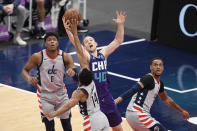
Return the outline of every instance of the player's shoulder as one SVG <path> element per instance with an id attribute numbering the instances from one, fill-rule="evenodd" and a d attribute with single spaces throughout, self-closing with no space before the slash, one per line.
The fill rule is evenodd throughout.
<path id="1" fill-rule="evenodd" d="M 141 77 L 141 79 L 152 80 L 154 80 L 152 76 L 152 75 L 149 74 L 145 74 L 145 75 Z"/>
<path id="2" fill-rule="evenodd" d="M 87 88 L 83 87 L 79 88 L 77 90 L 79 94 L 77 95 L 81 94 L 82 95 L 90 96 L 89 95 Z"/>
<path id="3" fill-rule="evenodd" d="M 33 58 L 37 59 L 42 57 L 42 52 L 40 51 L 32 54 L 32 58 Z"/>
<path id="4" fill-rule="evenodd" d="M 104 51 L 103 53 L 101 49 L 99 52 L 98 50 L 98 54 L 99 58 L 104 59 L 106 59 L 106 57 L 104 53 Z"/>
<path id="5" fill-rule="evenodd" d="M 61 50 L 62 53 L 61 54 L 65 57 L 67 57 L 72 56 L 70 54 L 66 52 Z"/>
<path id="6" fill-rule="evenodd" d="M 154 81 L 153 77 L 149 74 L 145 74 L 144 76 L 140 78 L 140 82 L 142 82 L 145 88 L 147 88 L 152 89 L 154 86 Z"/>
<path id="7" fill-rule="evenodd" d="M 69 53 L 62 51 L 63 52 L 59 55 L 62 55 L 65 61 L 66 60 L 67 60 L 72 57 Z"/>
<path id="8" fill-rule="evenodd" d="M 30 58 L 30 62 L 31 62 L 35 63 L 39 65 L 40 64 L 42 59 L 42 55 L 41 51 L 39 52 L 37 52 L 33 54 L 32 55 Z"/>

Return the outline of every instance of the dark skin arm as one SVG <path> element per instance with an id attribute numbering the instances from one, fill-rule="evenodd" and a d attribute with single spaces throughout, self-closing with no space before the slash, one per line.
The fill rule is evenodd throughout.
<path id="1" fill-rule="evenodd" d="M 30 58 L 28 62 L 26 64 L 22 70 L 22 74 L 21 72 L 22 77 L 26 80 L 31 84 L 34 86 L 36 86 L 38 82 L 36 77 L 33 77 L 29 75 L 29 73 L 35 66 L 40 65 L 41 61 L 41 56 L 42 58 L 41 53 L 42 52 L 38 52 L 38 53 L 33 54 Z"/>
<path id="2" fill-rule="evenodd" d="M 169 107 L 170 107 L 178 111 L 182 116 L 184 120 L 188 119 L 190 116 L 188 112 L 183 109 L 178 105 L 175 103 L 171 97 L 170 98 L 164 90 L 163 92 L 159 93 L 159 96 L 160 98 L 164 103 L 166 105 Z"/>
<path id="3" fill-rule="evenodd" d="M 72 69 L 75 68 L 74 61 L 72 57 L 72 56 L 67 53 L 64 53 L 64 59 L 65 63 L 68 67 L 68 70 L 66 72 L 69 76 L 73 77 L 75 74 L 74 70 Z"/>
<path id="4" fill-rule="evenodd" d="M 75 90 L 72 94 L 72 96 L 68 103 L 65 104 L 60 108 L 58 110 L 51 113 L 47 111 L 45 112 L 44 113 L 45 116 L 49 118 L 52 118 L 60 115 L 64 113 L 65 112 L 66 112 L 76 105 L 77 105 L 79 101 L 83 102 L 86 101 L 87 97 L 87 95 L 80 90 Z"/>

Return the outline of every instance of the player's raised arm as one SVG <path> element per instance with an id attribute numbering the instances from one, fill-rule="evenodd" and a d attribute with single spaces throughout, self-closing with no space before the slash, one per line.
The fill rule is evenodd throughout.
<path id="1" fill-rule="evenodd" d="M 80 60 L 83 58 L 84 60 L 86 57 L 89 62 L 90 57 L 88 52 L 85 50 L 83 46 L 80 42 L 79 37 L 78 39 L 77 29 L 78 21 L 75 19 L 75 25 L 73 22 L 71 24 L 71 21 L 73 21 L 74 19 L 65 21 L 65 17 L 63 16 L 62 20 L 64 25 L 64 27 L 68 35 L 68 37 L 71 42 L 75 48 L 77 52 L 78 59 L 81 59 L 78 61 L 82 63 L 80 65 L 84 67 L 84 68 L 86 67 L 87 69 L 86 62 L 85 67 L 83 63 L 85 62 Z M 76 41 L 79 41 L 79 44 L 75 43 L 74 34 L 73 34 L 74 32 L 76 36 L 77 34 L 77 38 L 78 40 Z M 71 28 L 72 25 L 72 30 Z"/>
<path id="2" fill-rule="evenodd" d="M 89 68 L 89 62 L 88 62 L 90 58 L 89 54 L 82 46 L 78 37 L 77 28 L 77 21 L 76 19 L 72 19 L 70 25 L 70 29 L 73 35 L 75 47 L 77 54 L 78 58 L 81 68 Z"/>
<path id="3" fill-rule="evenodd" d="M 76 19 L 77 21 L 77 26 L 79 24 L 82 18 L 82 16 L 79 10 L 75 8 L 71 8 L 67 10 L 66 11 L 63 16 L 62 18 L 63 24 L 65 29 L 72 44 L 75 46 L 74 41 L 73 35 L 70 31 L 70 27 L 69 29 L 70 24 L 70 20 L 72 19 Z"/>
<path id="4" fill-rule="evenodd" d="M 63 16 L 62 18 L 63 24 L 69 39 L 73 45 L 74 46 L 75 46 L 74 42 L 74 38 L 72 33 L 71 33 L 70 29 L 69 25 L 70 27 L 70 21 L 69 20 L 65 21 L 65 17 Z"/>
<path id="5" fill-rule="evenodd" d="M 112 53 L 119 47 L 122 42 L 123 44 L 124 38 L 124 25 L 126 17 L 126 13 L 121 11 L 119 12 L 120 11 L 116 11 L 117 18 L 112 20 L 117 24 L 117 30 L 115 38 L 110 44 L 101 50 L 101 53 L 104 54 L 104 55 L 106 58 Z"/>

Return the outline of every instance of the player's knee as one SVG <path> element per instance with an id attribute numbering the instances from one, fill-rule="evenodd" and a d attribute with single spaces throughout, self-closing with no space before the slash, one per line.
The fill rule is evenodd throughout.
<path id="1" fill-rule="evenodd" d="M 167 131 L 167 130 L 163 125 L 156 123 L 158 124 L 156 124 L 150 128 L 148 128 L 152 131 Z"/>

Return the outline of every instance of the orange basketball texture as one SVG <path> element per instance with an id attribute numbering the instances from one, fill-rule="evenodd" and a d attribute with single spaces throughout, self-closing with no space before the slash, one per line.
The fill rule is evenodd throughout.
<path id="1" fill-rule="evenodd" d="M 64 14 L 65 21 L 73 19 L 78 19 L 76 20 L 80 22 L 82 18 L 82 16 L 79 10 L 74 8 L 69 8 L 71 9 L 66 10 Z"/>

